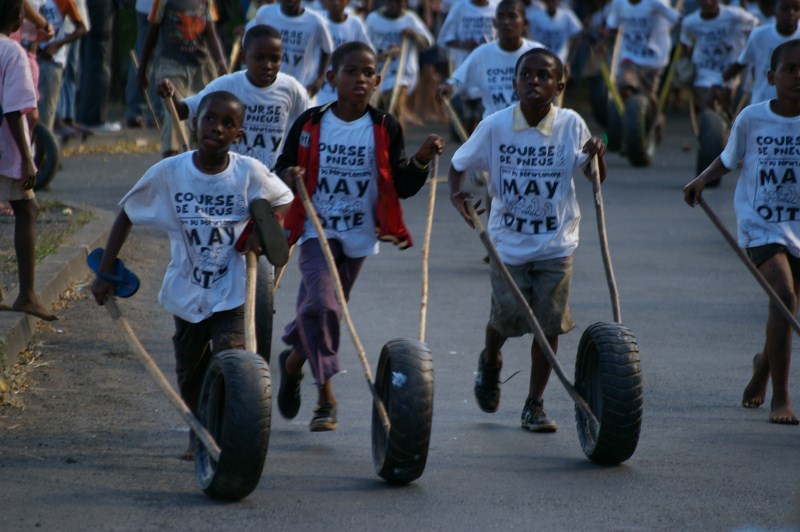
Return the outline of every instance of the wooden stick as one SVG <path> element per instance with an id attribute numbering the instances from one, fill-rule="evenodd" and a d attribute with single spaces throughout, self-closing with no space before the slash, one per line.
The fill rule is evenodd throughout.
<path id="1" fill-rule="evenodd" d="M 245 349 L 253 353 L 257 353 L 257 343 L 255 319 L 256 313 L 255 306 L 257 282 L 257 272 L 258 256 L 251 251 L 246 254 L 246 281 L 245 304 L 245 315 L 244 319 L 245 331 Z"/>
<path id="2" fill-rule="evenodd" d="M 570 396 L 586 418 L 593 433 L 598 434 L 600 424 L 588 405 L 568 379 L 563 369 L 556 358 L 555 354 L 531 308 L 500 257 L 472 204 L 465 202 L 465 207 L 484 246 L 491 257 L 491 261 L 496 265 L 513 294 L 525 311 L 526 321 L 533 330 L 536 341 L 544 353 L 554 372 L 563 385 Z"/>
<path id="3" fill-rule="evenodd" d="M 457 134 L 462 143 L 466 142 L 469 136 L 463 124 L 452 106 L 452 104 L 449 99 L 443 97 L 442 99 L 443 107 Z"/>
<path id="4" fill-rule="evenodd" d="M 149 95 L 147 88 L 143 90 L 144 97 L 155 123 L 157 129 L 161 130 L 161 124 L 159 119 L 155 112 L 152 102 Z M 139 64 L 137 56 L 135 50 L 131 49 L 129 53 L 132 63 L 137 73 L 139 69 Z"/>
<path id="5" fill-rule="evenodd" d="M 347 302 L 336 264 L 323 228 L 303 182 L 299 179 L 296 188 L 306 211 L 309 219 L 314 227 L 326 261 L 331 277 L 334 281 L 335 294 L 342 310 L 342 313 L 354 343 L 359 358 L 363 366 L 365 377 L 386 434 L 390 433 L 391 425 L 386 408 L 381 399 L 374 384 L 371 370 L 366 355 L 365 350 L 357 334 L 351 317 L 349 313 Z"/>
<path id="6" fill-rule="evenodd" d="M 595 154 L 592 161 L 593 169 L 592 181 L 597 221 L 597 226 L 601 250 L 611 301 L 614 319 L 615 323 L 622 324 L 618 291 L 612 266 L 608 243 L 604 213 L 604 208 L 601 191 L 601 186 L 599 164 L 598 158 Z"/>
<path id="7" fill-rule="evenodd" d="M 422 279 L 420 317 L 420 329 L 419 338 L 420 342 L 425 342 L 426 330 L 427 307 L 429 280 L 429 253 L 431 238 L 433 221 L 439 164 L 439 154 L 434 155 L 432 173 L 429 179 L 429 185 L 428 208 L 425 233 L 422 250 Z"/>
<path id="8" fill-rule="evenodd" d="M 800 323 L 794 314 L 785 304 L 780 298 L 742 248 L 739 247 L 738 243 L 726 228 L 722 222 L 707 204 L 701 196 L 698 200 L 698 204 L 701 206 L 712 222 L 720 232 L 724 238 L 767 294 L 772 303 L 776 306 L 799 335 L 800 333 Z"/>
<path id="9" fill-rule="evenodd" d="M 697 117 L 696 102 L 694 94 L 694 90 L 690 87 L 689 92 L 689 114 L 691 127 L 695 137 L 699 137 L 699 127 L 697 121 Z"/>
<path id="10" fill-rule="evenodd" d="M 243 37 L 238 37 L 235 41 L 232 46 L 228 66 L 228 73 L 230 74 L 233 70 L 240 57 L 242 42 Z"/>
<path id="11" fill-rule="evenodd" d="M 134 352 L 153 378 L 160 389 L 205 447 L 210 457 L 217 463 L 220 458 L 221 450 L 210 433 L 204 427 L 169 383 L 157 365 L 138 339 L 127 320 L 121 313 L 114 299 L 108 298 L 104 301 L 104 305 L 115 322 L 124 333 L 129 348 Z"/>
<path id="12" fill-rule="evenodd" d="M 598 56 L 598 61 L 601 74 L 605 82 L 610 95 L 615 106 L 616 107 L 620 117 L 624 117 L 625 105 L 610 71 L 604 60 Z"/>
<path id="13" fill-rule="evenodd" d="M 273 288 L 273 294 L 276 293 L 285 275 L 288 265 L 290 259 L 296 246 L 292 245 L 289 249 L 287 260 L 287 264 L 281 267 L 275 269 L 275 274 L 276 276 Z"/>
<path id="14" fill-rule="evenodd" d="M 674 77 L 675 64 L 681 59 L 683 47 L 679 42 L 674 50 L 668 71 L 660 92 L 658 100 L 657 112 L 657 116 L 662 114 Z"/>
<path id="15" fill-rule="evenodd" d="M 624 31 L 624 27 L 620 24 L 617 29 L 617 33 L 615 37 L 614 45 L 611 56 L 611 62 L 609 74 L 609 78 L 612 84 L 616 85 L 616 79 L 622 40 Z"/>
<path id="16" fill-rule="evenodd" d="M 185 152 L 189 151 L 189 144 L 187 136 L 171 96 L 163 99 L 165 104 L 172 119 L 173 124 L 172 127 L 175 128 L 178 133 L 181 143 L 181 150 Z"/>
<path id="17" fill-rule="evenodd" d="M 389 107 L 386 111 L 390 114 L 394 114 L 395 109 L 399 95 L 403 73 L 405 66 L 409 45 L 409 39 L 403 36 L 402 41 L 400 55 L 398 59 L 398 68 L 394 86 L 391 95 Z"/>
<path id="18" fill-rule="evenodd" d="M 381 80 L 385 79 L 387 73 L 390 66 L 392 62 L 392 58 L 388 55 L 382 66 L 380 73 Z M 379 101 L 381 92 L 379 87 L 376 87 L 371 97 L 369 102 L 371 106 L 376 107 Z"/>

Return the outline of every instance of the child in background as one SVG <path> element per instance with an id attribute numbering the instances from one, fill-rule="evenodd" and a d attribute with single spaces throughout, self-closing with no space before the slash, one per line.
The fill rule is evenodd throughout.
<path id="1" fill-rule="evenodd" d="M 375 51 L 365 43 L 357 41 L 343 44 L 333 54 L 328 80 L 337 90 L 337 101 L 308 110 L 292 126 L 276 169 L 290 187 L 306 185 L 337 263 L 344 290 L 347 298 L 366 257 L 377 254 L 379 240 L 391 241 L 403 249 L 412 244 L 403 222 L 399 199 L 413 196 L 426 182 L 429 161 L 444 148 L 443 139 L 431 134 L 410 160 L 405 158 L 402 129 L 392 116 L 369 106 L 370 97 L 380 82 Z M 290 244 L 298 242 L 301 279 L 295 320 L 287 325 L 283 339 L 290 347 L 279 355 L 281 379 L 277 405 L 284 418 L 293 419 L 300 409 L 302 368 L 307 359 L 318 388 L 317 404 L 309 428 L 313 432 L 337 429 L 337 409 L 331 379 L 339 370 L 338 356 L 341 309 L 335 297 L 333 280 L 329 271 L 316 233 L 301 202 L 296 198 L 285 220 Z M 306 169 L 305 184 L 296 182 L 297 166 Z"/>
<path id="2" fill-rule="evenodd" d="M 559 0 L 544 0 L 545 9 L 539 9 L 533 6 L 528 8 L 527 13 L 530 39 L 541 42 L 545 47 L 559 56 L 565 68 L 569 69 L 569 57 L 571 48 L 577 38 L 583 32 L 583 25 L 573 11 L 564 3 Z"/>
<path id="3" fill-rule="evenodd" d="M 419 71 L 419 52 L 432 46 L 436 40 L 417 14 L 406 8 L 407 0 L 385 0 L 384 7 L 369 14 L 366 19 L 367 33 L 378 53 L 378 61 L 381 65 L 391 56 L 392 61 L 385 78 L 381 79 L 380 99 L 378 107 L 388 111 L 397 76 L 403 37 L 409 40 L 405 61 L 404 71 L 399 74 L 401 78 L 396 99 L 396 106 L 392 113 L 399 122 L 403 122 L 407 96 L 411 94 L 417 86 Z"/>
<path id="4" fill-rule="evenodd" d="M 727 67 L 735 62 L 744 46 L 749 33 L 759 23 L 755 17 L 739 7 L 735 6 L 720 5 L 720 0 L 698 0 L 698 9 L 684 19 L 681 26 L 681 43 L 685 50 L 685 57 L 690 57 L 695 71 L 693 88 L 698 109 L 713 108 L 713 102 L 718 102 L 723 110 L 731 114 L 731 104 L 732 82 L 723 80 L 723 73 Z"/>
<path id="5" fill-rule="evenodd" d="M 441 46 L 447 48 L 453 71 L 457 70 L 471 52 L 480 45 L 493 41 L 496 37 L 495 20 L 495 11 L 499 0 L 465 0 L 454 5 L 447 15 L 437 37 L 437 43 Z M 465 86 L 453 99 L 453 106 L 467 129 L 472 131 L 484 112 L 481 102 L 481 88 L 477 85 Z"/>
<path id="6" fill-rule="evenodd" d="M 486 117 L 467 142 L 458 149 L 452 159 L 449 178 L 452 203 L 471 227 L 472 221 L 464 204 L 474 200 L 462 187 L 466 170 L 484 170 L 489 172 L 488 189 L 493 202 L 487 230 L 502 260 L 531 306 L 553 351 L 557 351 L 559 336 L 574 328 L 568 305 L 572 271 L 572 256 L 578 244 L 580 215 L 572 175 L 595 155 L 599 156 L 601 181 L 605 179 L 604 145 L 601 139 L 592 137 L 583 119 L 574 111 L 557 107 L 552 103 L 563 88 L 563 66 L 555 53 L 543 48 L 534 48 L 521 55 L 515 68 L 513 84 L 520 103 Z M 501 350 L 507 339 L 531 332 L 523 311 L 493 261 L 490 272 L 492 288 L 491 313 L 485 332 L 485 346 L 479 356 L 474 392 L 480 409 L 491 414 L 498 409 L 500 401 Z M 536 432 L 554 432 L 558 425 L 544 412 L 543 395 L 552 369 L 538 343 L 534 339 L 530 352 L 532 364 L 528 392 L 521 415 L 521 428 Z M 585 173 L 590 176 L 588 164 Z"/>
<path id="7" fill-rule="evenodd" d="M 328 62 L 334 46 L 324 20 L 320 14 L 302 7 L 300 0 L 280 0 L 279 3 L 265 5 L 258 9 L 254 23 L 273 26 L 281 33 L 284 51 L 281 71 L 294 77 L 306 88 L 313 104 L 315 97 L 323 85 Z"/>
<path id="8" fill-rule="evenodd" d="M 159 82 L 159 94 L 163 97 L 172 97 L 179 116 L 193 122 L 197 115 L 199 104 L 207 93 L 222 90 L 234 94 L 246 106 L 241 139 L 231 146 L 233 152 L 253 157 L 269 168 L 274 167 L 283 144 L 285 131 L 303 111 L 310 107 L 306 90 L 296 79 L 280 71 L 282 52 L 281 34 L 272 26 L 254 25 L 246 32 L 243 42 L 243 52 L 246 69 L 219 77 L 197 94 L 182 100 L 176 98 L 174 88 L 168 79 Z"/>
<path id="9" fill-rule="evenodd" d="M 767 74 L 770 69 L 770 58 L 773 50 L 779 45 L 790 40 L 800 38 L 800 29 L 797 24 L 800 17 L 800 0 L 777 0 L 774 24 L 766 24 L 755 29 L 751 32 L 743 49 L 736 62 L 730 65 L 723 74 L 723 79 L 727 82 L 747 68 L 751 70 L 753 81 L 750 104 L 754 104 L 772 99 L 776 96 L 775 87 L 769 83 Z"/>
<path id="10" fill-rule="evenodd" d="M 327 10 L 326 24 L 332 39 L 334 50 L 346 42 L 358 41 L 366 43 L 372 46 L 363 21 L 356 15 L 347 11 L 349 0 L 322 0 Z M 317 97 L 317 104 L 322 105 L 336 99 L 336 91 L 326 80 Z"/>
<path id="11" fill-rule="evenodd" d="M 496 41 L 483 44 L 474 50 L 448 80 L 437 89 L 438 98 L 450 98 L 454 92 L 464 87 L 478 87 L 484 109 L 483 118 L 514 104 L 518 99 L 513 83 L 517 61 L 524 53 L 533 48 L 545 47 L 540 43 L 528 40 L 524 37 L 527 33 L 527 21 L 525 17 L 525 5 L 519 0 L 503 0 L 497 5 L 495 25 L 498 31 L 498 37 Z"/>
<path id="12" fill-rule="evenodd" d="M 177 98 L 185 98 L 200 91 L 217 76 L 227 72 L 227 66 L 215 28 L 217 14 L 212 0 L 155 0 L 148 19 L 149 24 L 143 47 L 137 79 L 139 90 L 146 91 L 149 86 L 147 74 L 148 65 L 158 43 L 158 55 L 154 68 L 154 76 L 158 80 L 167 78 L 171 81 Z M 167 157 L 177 154 L 180 144 L 177 129 L 172 124 L 172 118 L 164 105 L 161 126 L 161 142 L 162 156 Z M 216 73 L 211 62 L 212 57 L 216 68 Z"/>
<path id="13" fill-rule="evenodd" d="M 748 106 L 736 118 L 723 153 L 705 170 L 684 188 L 684 199 L 691 206 L 697 204 L 705 187 L 741 165 L 734 200 L 738 232 L 738 242 L 791 312 L 796 315 L 800 288 L 800 216 L 796 216 L 800 187 L 795 177 L 800 169 L 800 153 L 785 147 L 794 143 L 800 128 L 800 86 L 797 81 L 800 70 L 800 40 L 794 39 L 776 47 L 771 56 L 767 80 L 777 93 L 775 98 Z M 798 419 L 792 409 L 789 391 L 789 373 L 793 334 L 793 328 L 774 304 L 770 304 L 766 327 L 766 337 L 763 350 L 754 356 L 752 378 L 743 392 L 742 407 L 757 408 L 765 401 L 767 386 L 771 378 L 773 392 L 769 417 L 771 423 L 797 425 Z"/>
<path id="14" fill-rule="evenodd" d="M 0 304 L 0 310 L 22 312 L 50 321 L 55 320 L 56 316 L 47 310 L 35 290 L 35 258 L 36 240 L 35 225 L 39 210 L 33 191 L 37 171 L 30 148 L 30 137 L 27 120 L 24 115 L 36 109 L 36 94 L 27 55 L 20 44 L 7 36 L 21 27 L 23 13 L 23 0 L 0 0 L 0 108 L 2 115 L 0 126 L 0 201 L 10 203 L 15 218 L 14 233 L 14 243 L 18 269 L 19 295 L 11 306 Z"/>
<path id="15" fill-rule="evenodd" d="M 107 279 L 133 224 L 161 228 L 169 235 L 171 256 L 159 294 L 159 303 L 174 316 L 175 332 L 173 339 L 178 387 L 181 396 L 192 412 L 197 412 L 200 390 L 208 364 L 214 354 L 227 349 L 244 348 L 245 259 L 242 253 L 263 251 L 253 231 L 246 240 L 242 236 L 250 218 L 249 205 L 256 199 L 266 199 L 281 216 L 285 213 L 293 196 L 288 188 L 258 161 L 229 151 L 230 145 L 241 137 L 245 108 L 233 94 L 220 91 L 207 94 L 199 104 L 196 122 L 198 149 L 162 160 L 149 169 L 120 202 L 122 209 L 113 224 L 92 290 L 97 304 L 103 305 L 107 297 L 113 297 L 115 285 Z M 190 447 L 181 457 L 187 460 L 193 460 L 191 438 Z"/>
<path id="16" fill-rule="evenodd" d="M 38 108 L 40 122 L 49 129 L 53 129 L 59 97 L 61 92 L 63 74 L 67 58 L 68 44 L 80 39 L 87 31 L 86 26 L 78 11 L 74 0 L 46 0 L 40 8 L 43 14 L 55 31 L 54 37 L 50 40 L 38 44 L 39 84 L 39 97 Z M 65 23 L 69 19 L 75 28 L 70 32 L 65 31 Z"/>

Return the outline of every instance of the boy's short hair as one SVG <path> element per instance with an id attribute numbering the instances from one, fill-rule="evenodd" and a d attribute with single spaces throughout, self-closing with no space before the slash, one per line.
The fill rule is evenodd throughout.
<path id="1" fill-rule="evenodd" d="M 793 48 L 800 46 L 800 39 L 793 39 L 783 43 L 774 49 L 770 59 L 770 70 L 774 72 L 783 58 L 787 51 Z"/>
<path id="2" fill-rule="evenodd" d="M 240 119 L 239 124 L 243 122 L 245 111 L 245 107 L 239 98 L 232 93 L 219 90 L 221 91 L 214 91 L 207 94 L 201 99 L 197 109 L 197 116 L 199 117 L 207 106 L 212 101 L 217 101 L 234 104 L 239 110 Z"/>
<path id="3" fill-rule="evenodd" d="M 517 60 L 514 70 L 514 76 L 516 79 L 520 67 L 526 58 L 535 55 L 543 55 L 552 59 L 554 63 L 555 69 L 556 79 L 560 81 L 563 77 L 563 64 L 558 55 L 546 48 L 539 47 L 530 49 L 523 53 Z"/>
<path id="4" fill-rule="evenodd" d="M 10 22 L 16 20 L 19 14 L 20 6 L 24 0 L 0 0 L 0 25 L 4 26 Z"/>
<path id="5" fill-rule="evenodd" d="M 282 42 L 282 37 L 280 31 L 270 25 L 259 24 L 253 26 L 246 31 L 243 38 L 242 50 L 246 52 L 248 48 L 255 39 L 261 37 L 266 37 L 276 39 Z"/>
<path id="6" fill-rule="evenodd" d="M 501 8 L 511 7 L 517 10 L 522 14 L 523 18 L 527 18 L 526 11 L 526 7 L 525 3 L 521 0 L 501 0 L 497 5 L 495 11 L 497 11 Z"/>
<path id="7" fill-rule="evenodd" d="M 336 73 L 341 66 L 341 65 L 346 55 L 355 52 L 367 52 L 377 59 L 375 52 L 368 44 L 360 41 L 351 41 L 341 45 L 333 51 L 331 58 L 331 70 Z"/>

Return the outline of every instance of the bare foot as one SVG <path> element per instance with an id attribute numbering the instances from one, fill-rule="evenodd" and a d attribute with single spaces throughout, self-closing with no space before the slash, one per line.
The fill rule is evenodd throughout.
<path id="1" fill-rule="evenodd" d="M 746 408 L 757 408 L 764 403 L 769 379 L 769 368 L 767 358 L 761 353 L 757 353 L 753 359 L 753 374 L 750 381 L 746 387 L 742 399 L 742 406 Z"/>
<path id="2" fill-rule="evenodd" d="M 4 304 L 0 304 L 0 311 L 9 311 L 20 312 L 35 316 L 46 321 L 54 321 L 59 319 L 55 314 L 49 312 L 37 297 L 33 298 L 24 298 L 21 294 L 11 307 Z"/>
<path id="3" fill-rule="evenodd" d="M 791 407 L 791 406 L 785 404 L 779 405 L 773 404 L 769 417 L 770 423 L 790 425 L 796 425 L 800 424 L 800 420 L 795 415 Z"/>

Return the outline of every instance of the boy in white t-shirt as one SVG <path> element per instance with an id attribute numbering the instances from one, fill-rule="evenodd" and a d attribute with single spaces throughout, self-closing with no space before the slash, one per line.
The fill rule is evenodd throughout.
<path id="1" fill-rule="evenodd" d="M 606 26 L 612 31 L 608 40 L 613 45 L 618 31 L 622 31 L 623 36 L 620 45 L 617 83 L 623 98 L 627 98 L 634 90 L 650 97 L 654 110 L 656 106 L 657 92 L 662 72 L 668 63 L 671 46 L 670 30 L 680 19 L 680 14 L 668 5 L 667 0 L 612 0 L 606 18 Z"/>
<path id="2" fill-rule="evenodd" d="M 334 50 L 346 42 L 359 41 L 371 45 L 364 23 L 360 17 L 353 13 L 348 13 L 349 0 L 324 0 L 324 4 L 327 10 L 326 24 L 332 39 Z M 317 104 L 322 105 L 336 99 L 336 91 L 326 80 L 317 97 Z"/>
<path id="3" fill-rule="evenodd" d="M 520 56 L 530 49 L 544 46 L 540 43 L 526 39 L 527 29 L 527 21 L 525 17 L 525 5 L 519 0 L 503 0 L 497 5 L 495 24 L 498 31 L 497 40 L 481 45 L 474 50 L 444 84 L 440 85 L 437 90 L 437 98 L 450 98 L 455 90 L 465 87 L 478 87 L 484 109 L 483 118 L 512 105 L 517 101 L 517 94 L 514 89 L 513 82 L 515 67 Z"/>
<path id="4" fill-rule="evenodd" d="M 755 29 L 751 32 L 744 47 L 736 62 L 732 64 L 725 70 L 723 77 L 727 82 L 744 70 L 749 67 L 753 77 L 753 86 L 750 100 L 750 104 L 767 101 L 776 96 L 775 89 L 769 82 L 767 74 L 770 69 L 770 58 L 773 50 L 779 45 L 790 40 L 800 38 L 800 28 L 797 23 L 800 18 L 800 0 L 777 0 L 776 4 L 774 24 L 766 24 Z"/>
<path id="5" fill-rule="evenodd" d="M 312 101 L 323 85 L 325 74 L 333 45 L 324 20 L 318 12 L 302 7 L 300 0 L 281 0 L 277 3 L 265 5 L 259 8 L 254 19 L 256 24 L 270 25 L 279 30 L 282 36 L 283 46 L 283 60 L 281 66 L 281 71 L 295 77 L 307 90 Z"/>
<path id="6" fill-rule="evenodd" d="M 797 178 L 800 173 L 800 153 L 797 148 L 800 143 L 800 79 L 800 40 L 795 39 L 777 46 L 771 56 L 767 82 L 775 88 L 777 98 L 747 106 L 736 118 L 723 153 L 705 170 L 684 188 L 684 199 L 691 206 L 697 204 L 705 187 L 741 165 L 741 170 L 734 197 L 739 243 L 767 281 L 794 315 L 797 311 L 797 302 L 800 297 L 800 185 Z M 743 392 L 742 407 L 757 408 L 765 401 L 767 386 L 771 378 L 773 392 L 769 417 L 771 423 L 797 425 L 798 419 L 792 409 L 788 385 L 793 329 L 774 304 L 770 304 L 763 350 L 754 357 L 752 378 Z"/>
<path id="7" fill-rule="evenodd" d="M 1 4 L 0 17 L 0 114 L 0 202 L 9 202 L 14 215 L 14 243 L 18 270 L 19 296 L 11 306 L 0 304 L 0 311 L 13 311 L 27 313 L 48 321 L 56 320 L 56 316 L 46 309 L 35 290 L 35 275 L 36 219 L 40 211 L 33 192 L 37 171 L 30 148 L 30 137 L 26 115 L 36 109 L 36 92 L 27 55 L 23 48 L 8 36 L 22 26 L 23 0 L 6 0 Z"/>
<path id="8" fill-rule="evenodd" d="M 563 88 L 563 65 L 555 54 L 543 47 L 526 51 L 518 61 L 513 82 L 520 103 L 484 118 L 467 142 L 460 147 L 452 158 L 449 179 L 452 203 L 471 227 L 472 222 L 464 204 L 474 200 L 462 187 L 466 170 L 484 170 L 489 172 L 488 188 L 492 203 L 488 226 L 489 234 L 502 260 L 531 306 L 553 351 L 557 351 L 558 337 L 575 327 L 568 308 L 573 253 L 577 246 L 580 215 L 572 175 L 596 154 L 600 161 L 600 180 L 605 178 L 604 145 L 601 139 L 592 137 L 583 119 L 574 111 L 555 107 L 552 101 Z M 495 265 L 491 264 L 492 301 L 490 318 L 485 330 L 485 347 L 480 353 L 474 391 L 479 407 L 486 412 L 496 412 L 500 401 L 501 349 L 507 339 L 531 332 L 520 306 Z M 552 368 L 535 340 L 531 347 L 532 364 L 528 396 L 522 412 L 521 427 L 535 432 L 553 432 L 558 427 L 543 410 L 543 394 Z"/>
<path id="9" fill-rule="evenodd" d="M 233 93 L 245 106 L 245 117 L 242 125 L 243 133 L 241 139 L 232 145 L 232 151 L 253 157 L 269 168 L 274 167 L 283 144 L 284 132 L 309 105 L 306 89 L 294 78 L 280 71 L 282 56 L 281 33 L 271 26 L 255 25 L 246 32 L 243 42 L 243 52 L 246 69 L 222 76 L 213 81 L 197 94 L 181 100 L 177 98 L 169 80 L 162 80 L 158 87 L 161 97 L 172 97 L 180 118 L 193 121 L 196 116 L 199 104 L 207 93 L 221 90 Z"/>
<path id="10" fill-rule="evenodd" d="M 527 14 L 529 29 L 529 39 L 541 42 L 544 46 L 558 55 L 565 67 L 568 68 L 568 64 L 571 47 L 583 30 L 583 25 L 573 11 L 565 4 L 558 0 L 545 0 L 545 9 L 539 9 L 534 6 L 528 7 Z"/>
<path id="11" fill-rule="evenodd" d="M 396 106 L 392 113 L 399 122 L 403 122 L 407 96 L 414 92 L 417 85 L 419 73 L 419 53 L 433 46 L 435 39 L 423 21 L 412 11 L 406 7 L 408 0 L 385 0 L 382 8 L 369 14 L 366 19 L 367 33 L 378 54 L 378 60 L 381 65 L 389 57 L 394 58 L 386 75 L 381 81 L 381 92 L 378 107 L 388 110 L 392 92 L 398 75 L 399 57 L 403 38 L 409 39 L 409 44 L 405 59 L 405 63 L 396 100 Z"/>
<path id="12" fill-rule="evenodd" d="M 696 102 L 701 110 L 709 107 L 713 108 L 713 101 L 718 102 L 724 110 L 730 113 L 732 82 L 723 80 L 723 73 L 727 67 L 736 61 L 750 32 L 759 22 L 755 17 L 739 7 L 735 6 L 720 5 L 720 0 L 697 0 L 698 9 L 686 17 L 681 24 L 680 41 L 685 50 L 685 56 L 691 58 L 695 73 L 693 82 Z"/>
<path id="13" fill-rule="evenodd" d="M 253 232 L 246 239 L 250 204 L 257 199 L 267 199 L 279 217 L 286 213 L 293 196 L 286 185 L 258 161 L 229 151 L 230 146 L 241 136 L 245 107 L 232 93 L 220 91 L 210 93 L 200 102 L 197 120 L 197 150 L 164 159 L 149 169 L 120 202 L 122 209 L 112 227 L 92 290 L 98 305 L 114 295 L 115 285 L 110 279 L 119 253 L 133 225 L 144 225 L 166 230 L 170 241 L 171 257 L 159 294 L 159 302 L 174 316 L 176 331 L 173 337 L 178 388 L 181 396 L 192 413 L 197 410 L 201 385 L 209 362 L 215 353 L 232 348 L 244 348 L 245 259 L 242 253 L 263 251 Z M 183 459 L 193 459 L 191 443 Z"/>
<path id="14" fill-rule="evenodd" d="M 366 43 L 355 41 L 340 46 L 333 54 L 328 80 L 337 90 L 338 100 L 308 110 L 292 126 L 276 170 L 291 187 L 306 186 L 335 258 L 344 291 L 348 298 L 365 258 L 378 253 L 378 240 L 391 241 L 402 249 L 411 246 L 411 238 L 404 224 L 399 199 L 413 196 L 426 182 L 429 161 L 444 148 L 443 139 L 431 134 L 411 159 L 405 159 L 402 129 L 392 116 L 369 105 L 370 97 L 380 82 L 375 51 Z M 309 428 L 313 432 L 337 429 L 336 401 L 331 379 L 339 370 L 338 356 L 341 310 L 335 296 L 334 285 L 313 225 L 307 219 L 304 205 L 296 198 L 284 220 L 290 244 L 297 242 L 300 256 L 298 262 L 302 278 L 298 295 L 296 318 L 286 326 L 283 341 L 290 346 L 279 357 L 281 379 L 277 405 L 284 418 L 293 419 L 297 414 L 301 403 L 300 382 L 303 377 L 302 366 L 308 361 L 317 385 L 318 399 Z M 291 171 L 298 167 L 306 169 L 305 184 L 297 182 Z"/>

